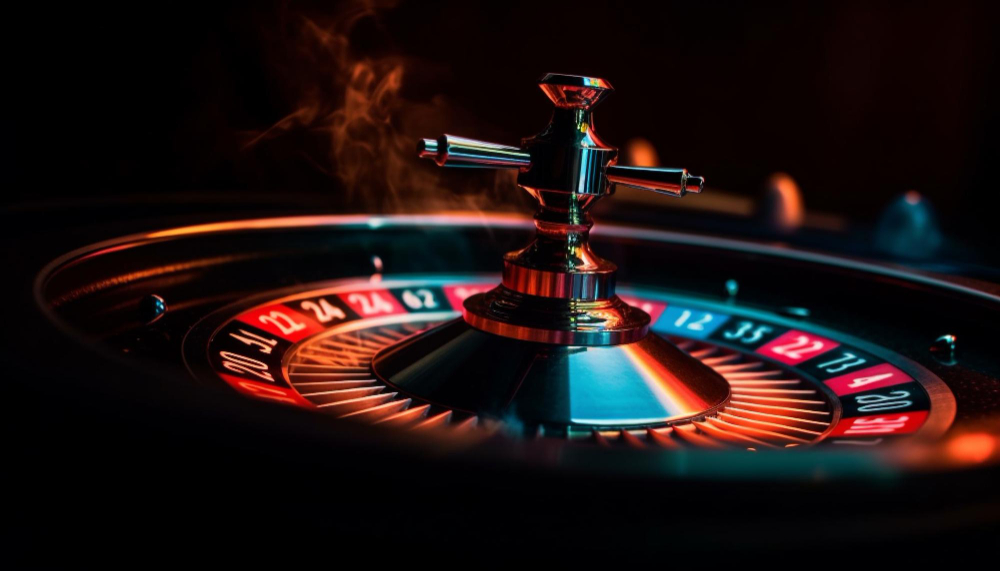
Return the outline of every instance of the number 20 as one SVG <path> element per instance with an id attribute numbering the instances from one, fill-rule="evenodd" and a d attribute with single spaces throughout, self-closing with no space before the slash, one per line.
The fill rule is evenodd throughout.
<path id="1" fill-rule="evenodd" d="M 249 375 L 274 383 L 274 379 L 268 369 L 267 364 L 259 360 L 244 356 L 236 353 L 221 350 L 220 355 L 223 361 L 223 367 L 233 372 Z"/>

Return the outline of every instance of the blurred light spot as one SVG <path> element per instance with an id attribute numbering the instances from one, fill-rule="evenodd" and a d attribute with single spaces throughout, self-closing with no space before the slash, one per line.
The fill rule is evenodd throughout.
<path id="1" fill-rule="evenodd" d="M 625 148 L 625 155 L 627 163 L 631 166 L 648 167 L 657 167 L 660 163 L 657 151 L 650 141 L 641 137 L 637 137 L 628 141 Z"/>
<path id="2" fill-rule="evenodd" d="M 800 189 L 794 179 L 786 173 L 778 172 L 771 175 L 766 183 L 764 197 L 759 210 L 765 220 L 772 229 L 784 232 L 794 231 L 802 225 L 805 215 L 804 203 Z"/>
<path id="3" fill-rule="evenodd" d="M 990 435 L 986 433 L 971 433 L 956 437 L 947 444 L 947 450 L 949 455 L 955 460 L 966 463 L 980 463 L 988 459 L 996 451 L 996 440 Z"/>
<path id="4" fill-rule="evenodd" d="M 732 297 L 736 296 L 739 290 L 739 284 L 737 280 L 733 279 L 728 279 L 725 283 L 725 289 L 728 295 L 728 296 Z"/>
<path id="5" fill-rule="evenodd" d="M 377 255 L 373 255 L 371 259 L 372 264 L 375 272 L 370 278 L 370 282 L 375 283 L 381 282 L 382 278 L 383 267 L 383 262 L 381 258 Z"/>
<path id="6" fill-rule="evenodd" d="M 896 197 L 881 214 L 875 233 L 875 247 L 882 252 L 896 257 L 916 259 L 933 257 L 941 247 L 944 238 L 931 204 L 922 194 L 914 190 L 910 190 Z"/>

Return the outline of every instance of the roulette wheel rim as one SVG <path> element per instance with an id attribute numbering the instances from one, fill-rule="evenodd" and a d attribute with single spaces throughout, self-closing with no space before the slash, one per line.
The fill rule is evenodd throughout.
<path id="1" fill-rule="evenodd" d="M 325 228 L 357 229 L 426 228 L 435 224 L 451 227 L 483 228 L 484 218 L 452 214 L 422 216 L 376 217 L 341 216 L 264 219 L 196 227 L 144 234 L 103 243 L 76 251 L 53 262 L 37 281 L 37 295 L 44 299 L 43 289 L 52 273 L 75 265 L 76 261 L 92 259 L 96 252 L 118 252 L 154 242 L 161 242 L 170 237 L 206 236 L 251 231 L 271 231 L 292 228 L 320 229 Z M 714 247 L 731 244 L 722 240 L 662 231 L 643 230 L 639 231 L 625 227 L 604 226 L 598 234 L 604 236 L 632 238 L 638 234 L 645 239 L 655 238 L 665 242 Z M 800 260 L 806 259 L 819 261 L 826 265 L 831 257 L 764 245 L 755 248 L 745 243 L 735 242 L 742 251 Z M 917 282 L 964 293 L 970 290 L 966 284 L 957 285 L 928 276 L 917 276 Z M 528 222 L 514 218 L 501 217 L 489 220 L 491 228 L 526 229 Z M 899 269 L 859 263 L 854 268 L 877 270 L 878 274 L 896 277 L 907 274 Z M 946 426 L 955 411 L 943 405 L 937 412 L 933 425 Z M 774 477 L 797 477 L 784 459 L 780 470 L 775 471 Z M 259 301 L 279 299 L 288 291 L 264 293 L 256 296 Z M 863 341 L 834 332 L 839 337 L 878 353 Z M 803 462 L 803 470 L 797 476 L 812 473 L 806 467 L 814 467 L 813 459 Z M 979 291 L 976 297 L 995 299 L 992 293 Z M 292 289 L 309 290 L 316 285 L 304 285 Z M 821 327 L 810 325 L 812 331 L 828 332 Z M 838 265 L 852 265 L 852 261 L 840 259 Z M 232 317 L 232 307 L 219 313 Z M 244 307 L 252 303 L 245 300 L 237 305 Z M 782 323 L 795 324 L 793 320 L 786 318 Z M 906 363 L 896 354 L 896 362 Z M 885 466 L 879 466 L 876 471 L 884 470 Z"/>
<path id="2" fill-rule="evenodd" d="M 36 280 L 35 297 L 44 314 L 74 337 L 137 353 L 155 363 L 157 350 L 180 348 L 187 370 L 204 383 L 195 391 L 177 376 L 137 389 L 155 404 L 160 420 L 200 410 L 209 420 L 213 440 L 231 433 L 245 446 L 285 460 L 261 467 L 272 476 L 289 465 L 300 478 L 314 467 L 371 494 L 349 498 L 351 518 L 331 524 L 335 529 L 380 530 L 386 513 L 401 513 L 387 489 L 434 511 L 422 498 L 452 506 L 468 497 L 495 509 L 485 528 L 495 532 L 525 518 L 569 524 L 586 496 L 586 509 L 600 512 L 599 522 L 635 521 L 702 550 L 716 541 L 698 528 L 712 524 L 737 549 L 769 548 L 790 537 L 800 546 L 817 547 L 836 537 L 852 544 L 876 538 L 897 542 L 909 534 L 956 533 L 983 520 L 995 523 L 996 500 L 982 487 L 995 471 L 995 451 L 969 458 L 934 442 L 955 420 L 969 390 L 937 378 L 952 364 L 937 366 L 834 328 L 840 298 L 827 303 L 820 294 L 853 282 L 875 300 L 844 313 L 856 313 L 895 296 L 904 309 L 917 301 L 947 299 L 950 309 L 998 311 L 997 288 L 787 247 L 627 227 L 603 226 L 594 241 L 633 262 L 642 256 L 661 263 L 623 265 L 633 300 L 614 294 L 615 269 L 589 249 L 590 206 L 619 183 L 676 196 L 700 191 L 704 181 L 682 169 L 643 169 L 613 165 L 616 150 L 598 140 L 586 113 L 611 86 L 549 75 L 542 85 L 556 107 L 550 128 L 515 148 L 448 136 L 423 141 L 420 153 L 444 166 L 451 161 L 519 169 L 518 181 L 541 205 L 532 226 L 517 218 L 463 214 L 314 216 L 246 220 L 169 229 L 106 242 L 65 255 L 48 266 Z M 665 337 L 671 355 L 649 355 L 650 366 L 628 368 L 626 389 L 649 388 L 641 403 L 665 405 L 660 415 L 630 417 L 577 414 L 574 384 L 539 408 L 543 414 L 506 414 L 507 408 L 483 409 L 483 395 L 464 401 L 410 384 L 381 368 L 397 348 L 415 346 L 450 328 L 462 328 L 503 355 L 502 343 L 521 348 L 546 344 L 545 353 L 595 367 L 585 356 Z M 440 302 L 483 266 L 481 253 L 501 246 L 482 236 L 517 235 L 535 227 L 535 243 L 505 255 L 500 287 L 448 301 L 449 315 L 462 310 L 463 317 L 410 336 L 384 328 L 407 319 L 347 324 L 347 315 L 368 315 L 367 304 L 407 317 Z M 729 386 L 730 398 L 711 399 L 672 415 L 657 370 L 679 370 L 687 362 Z M 557 159 L 566 153 L 589 157 L 569 190 Z M 322 392 L 302 392 L 294 377 L 300 364 L 324 378 Z M 337 418 L 233 396 L 237 394 L 332 411 Z M 954 361 L 954 337 L 933 345 L 934 357 Z M 353 343 L 353 362 L 323 342 L 356 331 L 336 343 Z M 783 297 L 813 300 L 815 309 L 774 304 Z M 739 295 L 722 273 L 740 274 L 748 292 Z M 812 413 L 830 418 L 822 430 L 804 430 Z M 533 327 L 540 315 L 557 315 L 560 327 Z M 429 358 L 436 377 L 455 357 Z M 831 517 L 831 506 L 849 500 L 852 514 Z M 422 529 L 410 539 L 433 544 L 434 529 Z M 902 329 L 866 319 L 867 332 Z M 687 373 L 677 376 L 674 391 L 693 388 Z M 390 341 L 376 348 L 362 335 L 374 332 Z M 785 518 L 759 530 L 753 523 L 769 516 Z M 897 500 L 913 496 L 923 500 L 900 511 Z M 684 516 L 661 518 L 647 503 Z M 614 412 L 606 392 L 591 400 Z M 232 350 L 222 342 L 251 347 L 254 356 Z M 912 511 L 931 515 L 919 522 L 905 522 Z M 966 348 L 981 359 L 981 339 Z M 572 137 L 549 136 L 569 124 Z M 420 319 L 432 322 L 449 316 L 431 312 Z M 570 414 L 553 417 L 552 410 L 566 404 Z M 422 350 L 397 372 L 420 362 Z M 414 430 L 439 417 L 441 426 Z M 497 506 L 509 503 L 517 512 L 504 514 Z"/>

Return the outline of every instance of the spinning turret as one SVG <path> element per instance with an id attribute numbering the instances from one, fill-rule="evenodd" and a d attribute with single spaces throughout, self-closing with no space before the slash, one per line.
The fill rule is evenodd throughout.
<path id="1" fill-rule="evenodd" d="M 447 135 L 419 142 L 418 154 L 442 166 L 519 169 L 517 184 L 537 200 L 536 237 L 527 247 L 504 255 L 502 283 L 491 291 L 465 299 L 463 316 L 383 351 L 373 361 L 374 372 L 384 381 L 417 398 L 485 416 L 502 417 L 530 425 L 643 426 L 665 424 L 709 414 L 728 402 L 730 391 L 725 379 L 650 331 L 650 316 L 615 295 L 616 265 L 595 255 L 589 244 L 592 206 L 621 184 L 677 197 L 702 190 L 704 180 L 681 169 L 616 166 L 617 149 L 603 142 L 594 129 L 592 109 L 613 91 L 608 81 L 597 78 L 548 74 L 538 83 L 555 107 L 549 124 L 538 134 L 522 140 L 520 148 Z"/>

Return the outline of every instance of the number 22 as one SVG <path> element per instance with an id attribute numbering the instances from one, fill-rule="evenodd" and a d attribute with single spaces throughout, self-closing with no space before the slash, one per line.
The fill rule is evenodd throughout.
<path id="1" fill-rule="evenodd" d="M 822 341 L 816 340 L 811 340 L 808 336 L 802 335 L 796 338 L 792 343 L 773 347 L 772 351 L 777 354 L 784 355 L 791 359 L 796 360 L 802 359 L 805 354 L 821 351 L 825 345 Z"/>

